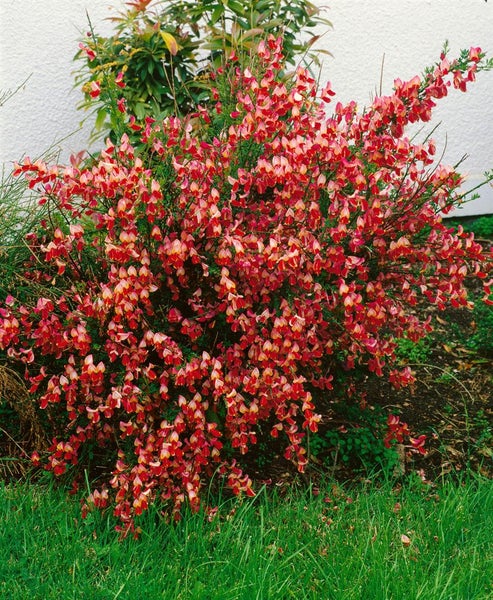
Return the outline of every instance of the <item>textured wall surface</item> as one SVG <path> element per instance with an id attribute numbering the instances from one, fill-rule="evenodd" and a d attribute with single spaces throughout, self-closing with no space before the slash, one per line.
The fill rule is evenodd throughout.
<path id="1" fill-rule="evenodd" d="M 75 110 L 82 94 L 73 88 L 72 61 L 81 33 L 87 29 L 86 9 L 97 31 L 110 32 L 110 24 L 104 20 L 124 4 L 120 0 L 0 0 L 0 90 L 14 89 L 30 75 L 28 82 L 0 111 L 0 163 L 7 164 L 23 155 L 37 156 L 53 144 L 62 150 L 62 157 L 87 146 L 89 126 L 79 127 L 84 114 Z M 380 86 L 383 56 L 382 92 L 390 92 L 394 77 L 407 78 L 421 72 L 423 68 L 437 60 L 444 41 L 449 39 L 452 55 L 461 48 L 480 45 L 493 56 L 493 2 L 481 0 L 339 0 L 315 0 L 333 25 L 318 44 L 332 53 L 333 57 L 325 57 L 321 77 L 322 83 L 330 79 L 340 101 L 357 100 L 360 106 L 367 105 Z M 469 188 L 478 183 L 484 170 L 493 168 L 493 72 L 481 74 L 466 95 L 456 91 L 440 105 L 433 123 L 425 127 L 421 135 L 425 135 L 435 124 L 442 123 L 434 135 L 438 148 L 444 149 L 444 161 L 454 164 L 465 154 L 470 155 L 461 170 L 469 176 Z M 493 213 L 493 187 L 480 189 L 481 198 L 461 210 L 460 215 Z"/>
<path id="2" fill-rule="evenodd" d="M 104 19 L 112 14 L 107 5 L 120 6 L 119 2 L 103 0 L 0 0 L 0 91 L 13 90 L 29 77 L 27 82 L 0 110 L 0 161 L 3 165 L 24 155 L 38 156 L 52 146 L 65 149 L 63 156 L 86 147 L 90 128 L 87 124 L 82 130 L 79 124 L 87 114 L 75 109 L 82 99 L 81 91 L 74 89 L 74 72 L 75 66 L 72 60 L 78 49 L 78 42 L 88 27 L 86 8 L 97 31 L 110 32 L 112 26 Z"/>

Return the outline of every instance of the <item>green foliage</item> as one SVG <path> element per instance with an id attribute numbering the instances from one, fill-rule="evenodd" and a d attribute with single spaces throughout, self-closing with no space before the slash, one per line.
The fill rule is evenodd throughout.
<path id="1" fill-rule="evenodd" d="M 485 303 L 478 299 L 475 303 L 473 311 L 474 332 L 466 341 L 466 345 L 470 348 L 476 350 L 482 354 L 489 356 L 493 356 L 493 306 Z"/>
<path id="2" fill-rule="evenodd" d="M 467 228 L 469 230 L 475 233 L 476 237 L 493 239 L 493 215 L 486 215 L 488 216 L 483 216 L 473 221 Z"/>
<path id="3" fill-rule="evenodd" d="M 487 357 L 493 356 L 493 339 L 492 335 L 493 327 L 493 306 L 484 302 L 481 296 L 476 295 L 472 295 L 474 306 L 470 314 L 468 315 L 467 324 L 456 321 L 454 317 L 448 317 L 448 326 L 451 332 L 457 339 L 462 346 L 477 353 Z"/>
<path id="4" fill-rule="evenodd" d="M 398 456 L 394 446 L 386 447 L 384 443 L 385 434 L 387 429 L 387 416 L 380 407 L 368 407 L 363 409 L 358 406 L 349 406 L 341 404 L 337 407 L 338 421 L 342 420 L 344 424 L 337 429 L 320 430 L 310 435 L 308 439 L 309 453 L 327 466 L 334 465 L 340 461 L 346 465 L 360 465 L 367 469 L 373 470 L 376 466 L 388 473 L 397 465 Z"/>
<path id="5" fill-rule="evenodd" d="M 300 35 L 307 29 L 322 23 L 329 25 L 328 21 L 320 17 L 319 10 L 315 5 L 307 0 L 252 0 L 242 1 L 230 0 L 226 2 L 219 0 L 174 0 L 163 12 L 175 22 L 187 22 L 194 33 L 202 31 L 204 48 L 210 52 L 209 58 L 214 69 L 224 65 L 224 57 L 233 52 L 248 52 L 253 49 L 258 41 L 267 35 L 282 36 L 284 52 L 288 63 L 295 64 L 296 56 L 305 53 L 319 37 L 313 36 L 306 41 L 300 40 Z M 311 55 L 311 59 L 316 59 L 315 55 Z"/>
<path id="6" fill-rule="evenodd" d="M 397 345 L 396 352 L 397 358 L 404 364 L 426 363 L 429 360 L 431 353 L 430 337 L 428 336 L 417 341 L 413 341 L 407 338 L 401 338 L 396 340 Z"/>
<path id="7" fill-rule="evenodd" d="M 237 56 L 241 62 L 248 61 L 251 52 L 261 40 L 270 34 L 283 37 L 283 46 L 286 62 L 294 65 L 297 59 L 307 55 L 310 61 L 317 61 L 317 56 L 308 51 L 319 36 L 306 37 L 306 31 L 321 23 L 331 25 L 319 15 L 319 9 L 307 0 L 251 0 L 244 2 L 213 0 L 174 0 L 170 2 L 157 2 L 151 10 L 148 0 L 126 3 L 130 7 L 115 19 L 115 34 L 108 37 L 98 36 L 91 26 L 86 44 L 82 44 L 75 58 L 84 61 L 76 77 L 76 85 L 81 85 L 85 95 L 82 107 L 96 110 L 95 134 L 111 132 L 116 139 L 121 133 L 121 114 L 115 108 L 120 97 L 124 99 L 127 111 L 141 124 L 148 117 L 159 119 L 172 114 L 182 116 L 191 112 L 199 104 L 206 104 L 210 99 L 210 90 L 213 83 L 212 70 L 229 67 L 231 55 Z M 113 85 L 116 78 L 122 89 Z"/>

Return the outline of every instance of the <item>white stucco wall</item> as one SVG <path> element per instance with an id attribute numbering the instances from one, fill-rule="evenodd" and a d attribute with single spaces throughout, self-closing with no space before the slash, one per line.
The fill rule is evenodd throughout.
<path id="1" fill-rule="evenodd" d="M 28 77 L 27 84 L 0 108 L 0 163 L 6 164 L 24 155 L 32 157 L 40 155 L 53 145 L 54 149 L 63 147 L 62 159 L 71 153 L 85 148 L 91 128 L 87 123 L 81 130 L 80 123 L 86 115 L 75 108 L 83 98 L 81 92 L 75 89 L 73 72 L 76 67 L 72 60 L 78 49 L 79 40 L 87 29 L 86 8 L 89 13 L 94 27 L 99 31 L 109 33 L 112 29 L 106 18 L 114 13 L 107 5 L 122 6 L 120 2 L 101 0 L 0 0 L 0 91 L 14 90 Z"/>
<path id="2" fill-rule="evenodd" d="M 86 9 L 97 31 L 109 33 L 111 26 L 104 19 L 123 6 L 123 0 L 0 0 L 0 90 L 13 89 L 31 74 L 29 81 L 0 111 L 0 163 L 7 165 L 24 155 L 37 156 L 53 144 L 62 149 L 62 158 L 87 146 L 89 125 L 81 130 L 79 124 L 85 115 L 75 109 L 82 96 L 73 87 L 73 60 L 80 34 L 87 29 Z M 461 48 L 479 45 L 493 56 L 493 2 L 481 0 L 344 0 L 315 0 L 333 25 L 319 44 L 332 52 L 333 57 L 325 57 L 320 81 L 331 80 L 338 99 L 344 101 L 355 99 L 361 105 L 367 104 L 379 86 L 382 58 L 384 54 L 383 93 L 390 92 L 394 77 L 409 78 L 437 59 L 445 39 L 449 39 L 452 55 Z M 434 135 L 439 147 L 446 147 L 444 161 L 454 164 L 466 153 L 470 157 L 461 169 L 468 174 L 471 187 L 479 182 L 484 171 L 493 168 L 493 72 L 481 73 L 466 95 L 456 92 L 440 104 L 434 124 L 441 121 L 440 130 Z M 460 211 L 461 215 L 493 213 L 493 187 L 480 189 L 481 198 Z"/>

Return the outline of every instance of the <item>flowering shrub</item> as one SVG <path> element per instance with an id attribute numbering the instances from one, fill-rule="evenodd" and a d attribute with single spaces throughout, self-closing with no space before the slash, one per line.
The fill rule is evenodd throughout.
<path id="1" fill-rule="evenodd" d="M 203 129 L 172 117 L 161 123 L 148 119 L 141 138 L 147 152 L 138 157 L 125 134 L 118 144 L 109 143 L 90 167 L 50 165 L 26 159 L 15 171 L 24 174 L 49 210 L 39 230 L 27 237 L 33 256 L 23 275 L 32 282 L 33 301 L 24 303 L 9 294 L 0 311 L 0 344 L 10 359 L 22 362 L 31 393 L 50 416 L 54 438 L 46 455 L 34 457 L 57 475 L 69 474 L 92 452 L 104 457 L 111 473 L 89 497 L 89 503 L 102 508 L 112 502 L 125 532 L 133 528 L 135 519 L 155 498 L 169 502 L 176 516 L 186 499 L 197 510 L 202 485 L 219 473 L 235 493 L 253 494 L 251 482 L 236 460 L 255 446 L 261 423 L 284 445 L 284 455 L 303 471 L 307 461 L 304 440 L 307 431 L 316 432 L 326 400 L 337 391 L 352 394 L 351 372 L 364 370 L 389 379 L 397 388 L 414 381 L 410 369 L 394 367 L 396 338 L 420 339 L 432 329 L 430 318 L 422 323 L 411 309 L 421 299 L 437 306 L 468 306 L 465 277 L 483 278 L 487 294 L 492 262 L 472 236 L 446 227 L 439 216 L 461 201 L 461 177 L 454 169 L 434 162 L 434 143 L 412 144 L 404 134 L 407 123 L 429 120 L 436 100 L 447 95 L 450 85 L 463 90 L 484 64 L 482 51 L 473 48 L 451 63 L 445 56 L 421 78 L 395 82 L 395 93 L 378 98 L 361 114 L 354 103 L 336 105 L 330 117 L 323 110 L 333 95 L 329 85 L 318 94 L 314 79 L 301 67 L 289 83 L 278 77 L 282 64 L 281 43 L 272 38 L 258 46 L 259 65 L 238 71 L 211 111 L 198 110 Z M 408 434 L 404 424 L 390 418 L 387 444 Z M 423 438 L 413 442 L 421 450 Z"/>

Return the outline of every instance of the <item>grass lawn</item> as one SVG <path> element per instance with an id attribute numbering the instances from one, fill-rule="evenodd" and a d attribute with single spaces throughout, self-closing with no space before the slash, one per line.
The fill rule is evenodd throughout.
<path id="1" fill-rule="evenodd" d="M 458 483 L 447 479 L 435 488 L 414 478 L 402 485 L 369 483 L 346 487 L 330 482 L 306 493 L 293 487 L 282 497 L 273 490 L 263 491 L 253 500 L 223 500 L 216 514 L 187 515 L 177 524 L 167 525 L 153 508 L 141 519 L 141 538 L 119 541 L 111 515 L 91 514 L 81 521 L 78 503 L 61 491 L 34 483 L 0 484 L 0 597 L 11 600 L 118 599 L 187 599 L 208 600 L 295 599 L 482 600 L 493 598 L 493 480 L 473 476 Z"/>

